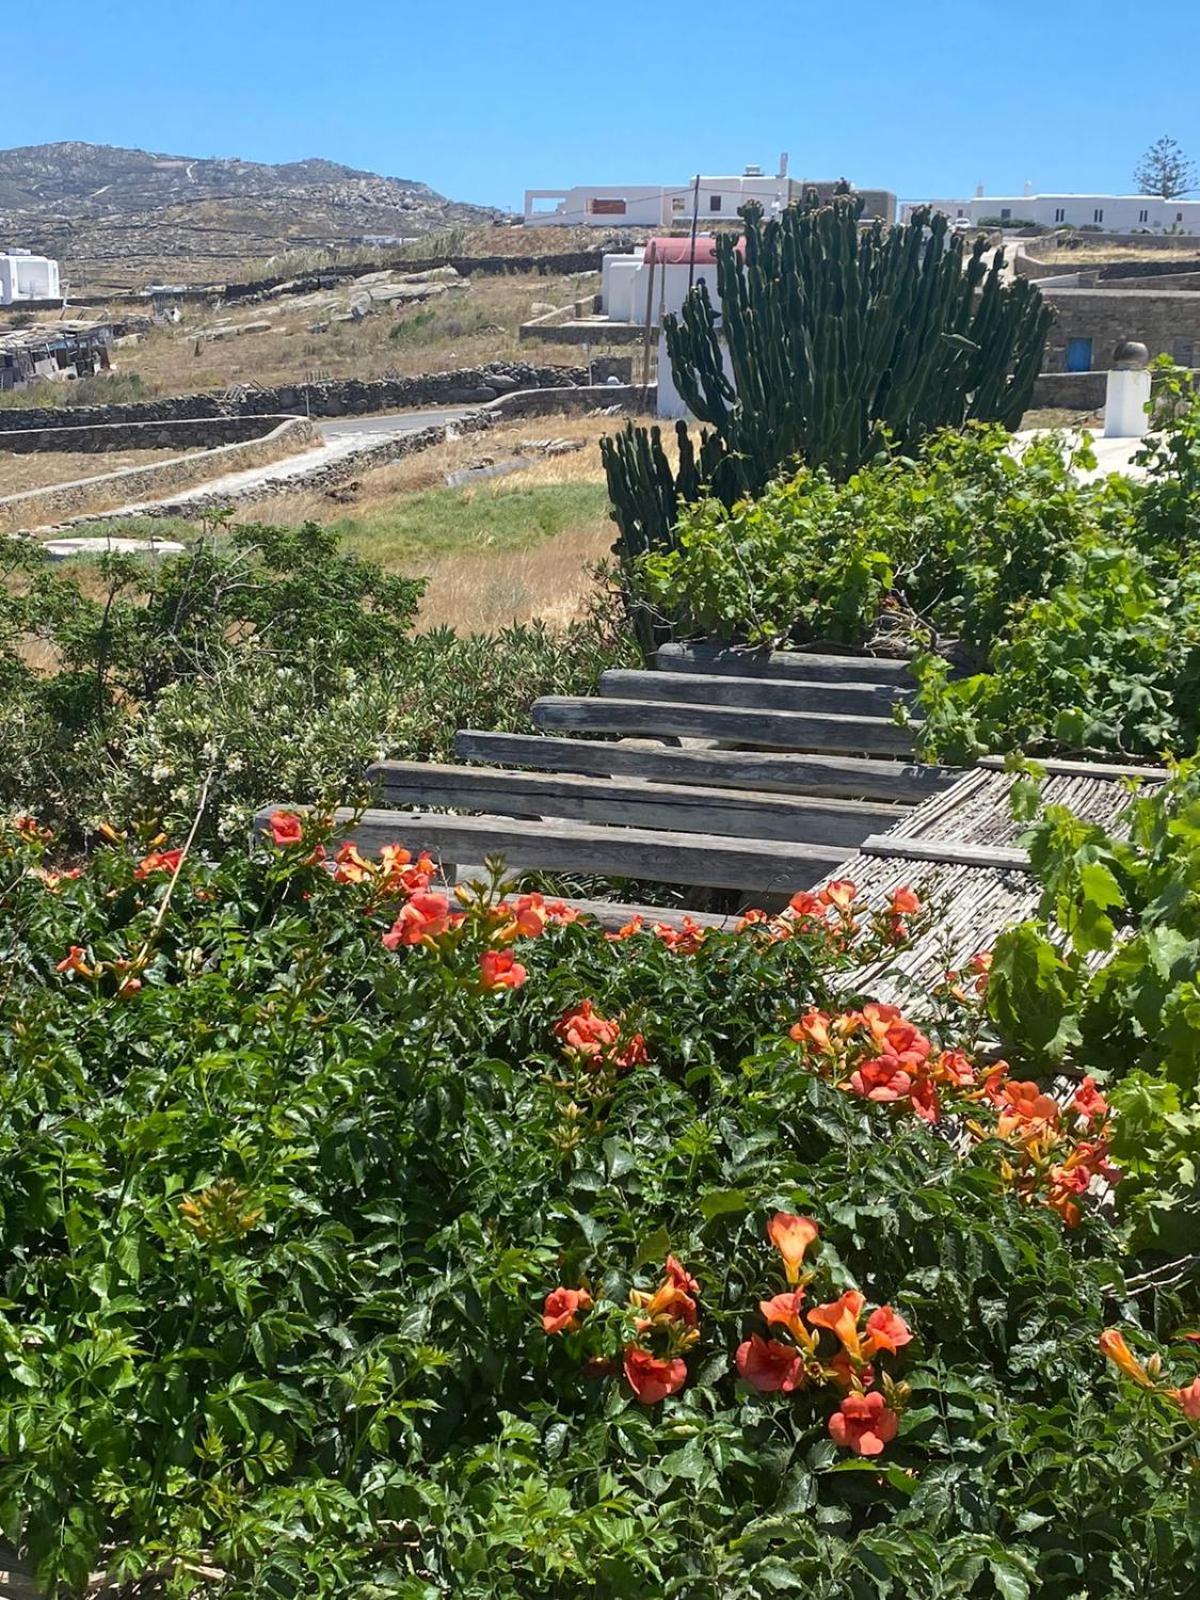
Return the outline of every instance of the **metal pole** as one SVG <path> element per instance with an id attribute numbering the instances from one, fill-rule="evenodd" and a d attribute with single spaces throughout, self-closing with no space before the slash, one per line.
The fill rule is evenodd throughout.
<path id="1" fill-rule="evenodd" d="M 695 253 L 698 223 L 698 214 L 700 177 L 698 173 L 695 178 L 690 243 L 689 279 L 688 289 L 690 295 L 694 282 Z"/>
<path id="2" fill-rule="evenodd" d="M 649 270 L 646 307 L 646 320 L 644 345 L 642 383 L 645 388 L 649 383 L 651 324 L 653 309 L 653 289 L 656 261 L 654 242 L 652 239 L 647 249 Z"/>

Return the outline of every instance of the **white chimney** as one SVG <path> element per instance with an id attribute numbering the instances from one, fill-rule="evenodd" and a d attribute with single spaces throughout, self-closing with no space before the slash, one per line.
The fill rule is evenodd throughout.
<path id="1" fill-rule="evenodd" d="M 781 153 L 779 160 L 779 164 L 778 177 L 785 178 L 788 173 L 789 154 L 786 151 Z"/>

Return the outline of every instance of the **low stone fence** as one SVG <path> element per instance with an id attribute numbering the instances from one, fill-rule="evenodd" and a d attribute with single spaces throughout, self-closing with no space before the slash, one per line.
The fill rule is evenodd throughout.
<path id="1" fill-rule="evenodd" d="M 1090 411 L 1102 410 L 1105 403 L 1108 371 L 1099 370 L 1084 372 L 1044 372 L 1036 380 L 1031 401 L 1031 408 L 1040 409 L 1045 408 Z M 1191 372 L 1192 380 L 1200 386 L 1200 368 Z"/>
<path id="2" fill-rule="evenodd" d="M 89 454 L 142 449 L 212 449 L 266 437 L 284 419 L 280 416 L 241 416 L 50 427 L 8 430 L 8 414 L 0 409 L 0 454 L 54 452 Z"/>
<path id="3" fill-rule="evenodd" d="M 569 367 L 515 362 L 498 362 L 475 368 L 386 379 L 343 379 L 310 384 L 294 383 L 250 391 L 237 397 L 208 393 L 168 397 L 158 400 L 90 407 L 0 408 L 0 429 L 12 432 L 18 429 L 109 425 L 118 423 L 286 414 L 331 417 L 428 406 L 482 404 L 504 394 L 520 390 L 588 384 L 586 366 Z"/>
<path id="4" fill-rule="evenodd" d="M 319 442 L 309 419 L 289 417 L 276 419 L 277 426 L 249 441 L 223 445 L 209 450 L 0 498 L 0 524 L 8 524 L 10 529 L 34 527 L 89 516 L 101 516 L 146 496 L 158 496 L 202 483 L 222 475 L 268 464 Z"/>

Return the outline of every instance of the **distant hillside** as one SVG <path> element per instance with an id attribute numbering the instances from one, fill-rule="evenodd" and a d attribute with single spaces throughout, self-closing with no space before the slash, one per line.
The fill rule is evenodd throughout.
<path id="1" fill-rule="evenodd" d="M 0 150 L 0 242 L 27 246 L 79 263 L 188 262 L 243 260 L 301 246 L 347 245 L 372 235 L 413 237 L 458 226 L 477 226 L 495 215 L 487 208 L 450 201 L 420 182 L 360 171 L 321 159 L 273 165 L 230 159 L 193 158 L 75 142 Z"/>

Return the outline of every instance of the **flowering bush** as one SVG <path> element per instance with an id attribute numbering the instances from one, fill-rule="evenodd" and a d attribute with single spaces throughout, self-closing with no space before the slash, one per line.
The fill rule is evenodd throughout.
<path id="1" fill-rule="evenodd" d="M 864 909 L 850 887 L 736 931 L 669 942 L 647 928 L 613 939 L 552 901 L 508 889 L 497 870 L 472 891 L 444 894 L 431 864 L 396 847 L 373 860 L 283 813 L 258 851 L 211 860 L 193 840 L 112 837 L 75 877 L 60 872 L 43 829 L 28 819 L 0 833 L 0 1271 L 0 1498 L 4 1530 L 46 1585 L 76 1595 L 99 1567 L 117 1593 L 492 1600 L 818 1596 L 1187 1596 L 1194 1581 L 1196 1432 L 1186 1358 L 1150 1391 L 1106 1363 L 1099 1337 L 1119 1325 L 1135 1343 L 1197 1326 L 1191 1280 L 1122 1253 L 1120 1210 L 1085 1196 L 1073 1227 L 1024 1180 L 1018 1157 L 1029 1129 L 1094 1140 L 1106 1115 L 1090 1089 L 1069 1105 L 999 1076 L 977 1040 L 979 974 L 956 982 L 976 1017 L 952 1038 L 945 1007 L 899 1019 L 854 989 L 863 969 L 845 922 L 897 939 L 890 912 Z M 872 1050 L 896 1055 L 911 1084 L 892 1101 L 854 1091 Z M 824 1014 L 839 1056 L 790 1030 Z M 945 1066 L 936 1121 L 912 1085 Z"/>

